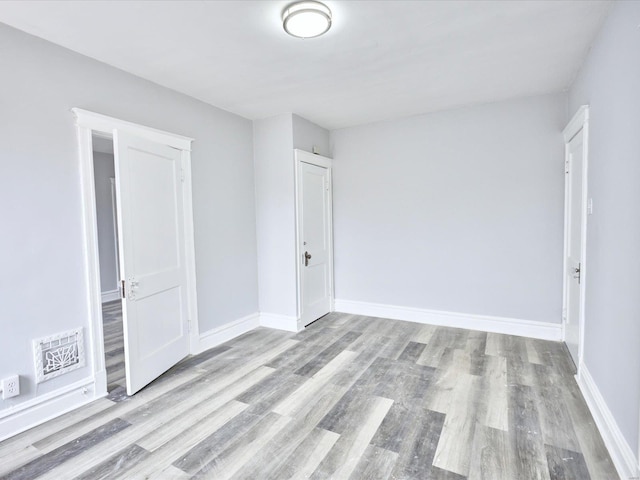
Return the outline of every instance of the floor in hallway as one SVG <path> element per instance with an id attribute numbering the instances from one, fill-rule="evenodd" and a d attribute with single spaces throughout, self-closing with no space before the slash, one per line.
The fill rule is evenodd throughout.
<path id="1" fill-rule="evenodd" d="M 105 348 L 105 360 L 107 372 L 107 377 L 108 393 L 118 388 L 126 386 L 125 378 L 124 347 L 121 300 L 117 300 L 103 304 L 102 308 L 103 314 L 103 328 Z"/>

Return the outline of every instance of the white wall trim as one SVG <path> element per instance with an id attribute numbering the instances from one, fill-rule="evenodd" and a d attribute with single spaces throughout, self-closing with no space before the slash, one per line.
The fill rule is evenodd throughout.
<path id="1" fill-rule="evenodd" d="M 579 107 L 579 108 L 563 131 L 564 140 L 566 144 L 583 128 L 584 124 L 588 122 L 589 118 L 589 105 L 583 105 Z"/>
<path id="2" fill-rule="evenodd" d="M 104 292 L 101 293 L 101 299 L 102 303 L 105 303 L 117 300 L 121 299 L 120 298 L 120 291 L 117 289 L 113 290 Z"/>
<path id="3" fill-rule="evenodd" d="M 640 467 L 632 449 L 622 434 L 613 416 L 585 364 L 581 364 L 579 371 L 579 375 L 576 376 L 577 382 L 589 409 L 602 436 L 617 471 L 622 479 L 638 478 L 640 474 Z"/>
<path id="4" fill-rule="evenodd" d="M 227 323 L 219 327 L 214 328 L 205 332 L 199 336 L 198 350 L 194 353 L 200 353 L 219 345 L 253 329 L 260 325 L 258 312 Z"/>
<path id="5" fill-rule="evenodd" d="M 335 310 L 339 312 L 408 321 L 419 323 L 491 332 L 557 341 L 561 340 L 561 324 L 500 317 L 453 312 L 423 309 L 418 308 L 335 299 Z"/>
<path id="6" fill-rule="evenodd" d="M 200 342 L 199 321 L 198 313 L 195 250 L 195 239 L 193 209 L 191 157 L 189 151 L 183 149 L 181 161 L 184 177 L 184 185 L 188 187 L 183 190 L 184 219 L 183 217 L 185 236 L 184 240 L 185 246 L 186 269 L 187 279 L 187 294 L 188 298 L 187 305 L 190 334 L 190 353 L 193 354 L 201 348 Z"/>
<path id="7" fill-rule="evenodd" d="M 56 390 L 21 403 L 13 407 L 9 407 L 0 412 L 0 441 L 4 440 L 61 415 L 91 402 L 105 395 L 107 391 L 99 392 L 95 386 L 93 377 L 79 381 Z"/>
<path id="8" fill-rule="evenodd" d="M 288 316 L 284 315 L 260 312 L 259 319 L 260 326 L 277 329 L 295 332 L 300 332 L 303 328 L 300 319 L 293 316 Z"/>
<path id="9" fill-rule="evenodd" d="M 102 303 L 99 261 L 97 222 L 92 141 L 92 130 L 87 127 L 77 124 L 80 164 L 82 197 L 83 233 L 83 250 L 85 265 L 85 272 L 87 315 L 89 322 L 88 334 L 86 337 L 88 345 L 88 355 L 91 359 L 94 378 L 101 385 L 107 383 L 104 350 Z"/>

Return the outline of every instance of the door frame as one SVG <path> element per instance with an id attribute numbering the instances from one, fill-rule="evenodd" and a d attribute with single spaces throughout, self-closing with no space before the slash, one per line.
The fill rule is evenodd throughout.
<path id="1" fill-rule="evenodd" d="M 581 231 L 580 238 L 581 247 L 580 266 L 580 312 L 578 318 L 579 335 L 578 344 L 578 354 L 577 375 L 579 379 L 583 362 L 586 288 L 587 276 L 587 264 L 586 260 L 587 238 L 588 194 L 588 169 L 589 105 L 582 105 L 567 125 L 563 131 L 565 150 L 565 191 L 564 224 L 563 273 L 562 340 L 566 341 L 565 330 L 567 319 L 568 293 L 567 256 L 569 249 L 569 202 L 569 177 L 567 169 L 569 165 L 569 143 L 581 130 L 583 135 L 583 167 L 581 183 L 582 187 Z"/>
<path id="2" fill-rule="evenodd" d="M 183 192 L 185 251 L 187 278 L 187 306 L 191 353 L 197 353 L 199 346 L 199 338 L 196 285 L 191 172 L 191 144 L 193 139 L 99 114 L 78 108 L 72 108 L 70 112 L 74 113 L 77 132 L 80 166 L 82 203 L 84 268 L 87 287 L 86 295 L 88 309 L 89 325 L 88 340 L 91 354 L 95 397 L 107 395 L 107 379 L 104 352 L 104 339 L 102 311 L 95 189 L 92 140 L 92 134 L 112 138 L 114 130 L 122 131 L 181 150 L 181 164 L 184 177 Z"/>
<path id="3" fill-rule="evenodd" d="M 332 159 L 316 154 L 311 153 L 300 149 L 294 149 L 294 168 L 295 190 L 295 243 L 296 287 L 296 297 L 297 309 L 296 307 L 297 327 L 298 331 L 305 327 L 301 324 L 302 302 L 302 287 L 301 256 L 304 249 L 302 243 L 302 237 L 300 229 L 302 224 L 302 197 L 300 193 L 301 175 L 302 171 L 300 163 L 306 163 L 327 169 L 329 179 L 328 212 L 329 220 L 328 224 L 329 248 L 329 279 L 330 311 L 335 311 L 334 276 L 333 235 L 333 215 L 332 211 L 333 197 L 332 164 Z"/>

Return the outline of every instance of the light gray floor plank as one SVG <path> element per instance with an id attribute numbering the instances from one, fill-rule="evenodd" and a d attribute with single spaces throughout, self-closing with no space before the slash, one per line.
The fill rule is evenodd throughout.
<path id="1" fill-rule="evenodd" d="M 531 387 L 523 385 L 515 385 L 510 388 L 510 420 L 509 418 L 511 450 L 514 454 L 514 471 L 517 478 L 525 478 L 535 480 L 550 480 L 542 432 L 539 417 L 535 393 Z"/>
<path id="2" fill-rule="evenodd" d="M 352 422 L 340 436 L 333 447 L 312 475 L 311 479 L 332 478 L 349 478 L 376 432 L 393 403 L 390 399 L 378 397 L 371 397 L 367 402 L 363 404 L 357 415 L 352 416 Z"/>
<path id="3" fill-rule="evenodd" d="M 505 431 L 508 431 L 508 413 L 509 403 L 508 399 L 509 395 L 507 375 L 507 358 L 496 356 L 486 356 L 484 364 L 485 369 L 482 381 L 482 399 L 484 403 L 484 418 L 479 418 L 479 421 L 485 426 Z"/>
<path id="4" fill-rule="evenodd" d="M 109 437 L 127 428 L 130 424 L 118 418 L 117 418 L 79 437 L 73 441 L 63 445 L 11 472 L 3 477 L 7 480 L 30 479 L 38 477 L 58 467 L 69 465 L 70 461 L 91 447 L 103 441 Z"/>
<path id="5" fill-rule="evenodd" d="M 291 421 L 263 448 L 253 454 L 252 458 L 236 473 L 236 477 L 250 479 L 261 478 L 272 475 L 276 472 L 283 469 L 290 460 L 290 454 L 305 442 L 308 436 L 313 434 L 319 421 L 333 406 L 344 393 L 346 388 L 329 384 L 319 395 L 310 401 L 304 410 L 299 410 L 295 417 L 288 417 Z M 336 440 L 339 435 L 335 434 Z"/>
<path id="6" fill-rule="evenodd" d="M 398 458 L 398 453 L 387 450 L 371 445 L 369 445 L 349 478 L 351 480 L 358 480 L 362 479 L 373 480 L 385 480 L 390 478 Z"/>
<path id="7" fill-rule="evenodd" d="M 333 447 L 340 436 L 336 433 L 321 429 L 314 428 L 306 435 L 304 439 L 293 452 L 278 459 L 278 466 L 263 476 L 255 476 L 239 477 L 248 479 L 262 478 L 269 480 L 308 479 L 316 471 L 318 466 L 324 459 L 328 453 Z"/>
<path id="8" fill-rule="evenodd" d="M 206 417 L 201 418 L 199 422 L 188 428 L 175 433 L 171 440 L 165 441 L 144 460 L 136 465 L 128 474 L 128 478 L 146 478 L 166 469 L 184 472 L 173 466 L 174 462 L 185 455 L 192 449 L 202 442 L 246 409 L 247 405 L 232 400 Z M 137 443 L 144 447 L 147 436 Z"/>
<path id="9" fill-rule="evenodd" d="M 435 466 L 464 476 L 468 475 L 472 448 L 475 431 L 480 389 L 480 377 L 462 373 L 452 393 L 455 399 L 449 407 L 440 437 L 433 464 Z"/>
<path id="10" fill-rule="evenodd" d="M 240 438 L 238 438 L 222 452 L 210 461 L 204 465 L 194 474 L 194 478 L 215 478 L 221 480 L 229 480 L 246 464 L 250 461 L 254 452 L 258 452 L 264 448 L 291 420 L 291 418 L 272 413 L 267 413 L 256 425 Z"/>
<path id="11" fill-rule="evenodd" d="M 86 471 L 81 475 L 75 478 L 77 480 L 101 480 L 120 477 L 124 476 L 129 469 L 150 455 L 148 451 L 132 443 L 129 447 L 127 447 L 96 466 Z"/>
<path id="12" fill-rule="evenodd" d="M 511 450 L 510 452 L 508 433 L 502 430 L 496 429 L 482 425 L 477 425 L 475 430 L 469 471 L 468 480 L 512 480 L 517 478 L 512 467 Z"/>

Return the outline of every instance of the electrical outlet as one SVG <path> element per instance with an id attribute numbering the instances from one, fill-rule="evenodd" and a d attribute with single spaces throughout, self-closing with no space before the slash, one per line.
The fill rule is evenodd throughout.
<path id="1" fill-rule="evenodd" d="M 2 379 L 1 385 L 2 391 L 2 399 L 6 399 L 17 396 L 20 392 L 19 382 L 19 378 L 18 374 L 13 376 Z"/>

